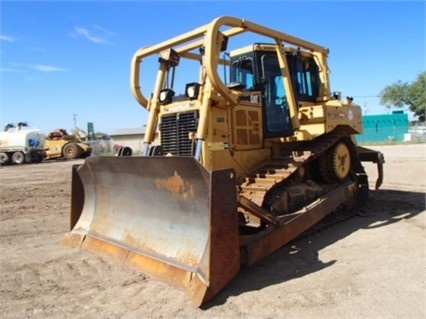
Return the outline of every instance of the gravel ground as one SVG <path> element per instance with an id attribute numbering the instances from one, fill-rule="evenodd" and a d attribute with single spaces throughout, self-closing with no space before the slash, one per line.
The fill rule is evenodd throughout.
<path id="1" fill-rule="evenodd" d="M 184 293 L 154 279 L 88 252 L 61 245 L 60 241 L 69 229 L 71 166 L 82 161 L 60 161 L 29 165 L 0 167 L 0 237 L 1 241 L 0 286 L 0 318 L 315 318 L 425 318 L 425 275 L 426 271 L 425 248 L 425 148 L 424 144 L 373 147 L 385 153 L 385 180 L 381 189 L 372 192 L 365 217 L 356 217 L 325 230 L 303 238 L 283 248 L 250 268 L 244 268 L 216 298 L 202 309 L 195 308 Z M 365 165 L 373 186 L 376 167 Z"/>

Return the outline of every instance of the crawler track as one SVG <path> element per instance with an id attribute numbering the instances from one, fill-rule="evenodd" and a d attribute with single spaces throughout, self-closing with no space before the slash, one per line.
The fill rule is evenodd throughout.
<path id="1" fill-rule="evenodd" d="M 272 160 L 262 166 L 254 173 L 246 177 L 240 186 L 240 196 L 251 201 L 259 207 L 262 207 L 265 197 L 270 190 L 279 184 L 283 184 L 291 180 L 292 177 L 297 175 L 301 178 L 307 169 L 307 165 L 317 159 L 334 145 L 340 141 L 345 140 L 349 148 L 351 158 L 352 174 L 351 178 L 356 179 L 359 185 L 360 191 L 358 197 L 357 209 L 359 210 L 366 202 L 368 190 L 368 181 L 363 167 L 359 161 L 355 145 L 351 142 L 349 137 L 334 133 L 330 133 L 322 136 L 314 140 L 300 143 L 293 149 L 283 149 L 279 155 L 272 157 Z M 332 185 L 329 186 L 332 190 Z"/>

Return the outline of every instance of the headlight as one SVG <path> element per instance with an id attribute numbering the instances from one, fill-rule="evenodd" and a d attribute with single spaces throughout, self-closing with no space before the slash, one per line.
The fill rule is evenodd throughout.
<path id="1" fill-rule="evenodd" d="M 186 96 L 190 99 L 197 99 L 199 94 L 200 86 L 200 84 L 198 83 L 190 83 L 186 84 L 185 92 Z"/>
<path id="2" fill-rule="evenodd" d="M 173 97 L 175 94 L 175 92 L 171 89 L 164 89 L 160 91 L 159 98 L 160 103 L 164 104 L 168 104 L 172 102 Z"/>

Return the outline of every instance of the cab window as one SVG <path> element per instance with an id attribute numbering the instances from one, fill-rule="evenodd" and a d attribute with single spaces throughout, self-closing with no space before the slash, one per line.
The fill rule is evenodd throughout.
<path id="1" fill-rule="evenodd" d="M 254 80 L 253 61 L 251 58 L 245 57 L 241 57 L 241 58 L 233 62 L 232 64 L 231 73 L 232 71 L 231 77 L 232 81 L 234 81 L 242 84 L 246 87 L 245 88 L 249 89 L 253 88 L 254 84 Z"/>
<path id="2" fill-rule="evenodd" d="M 264 54 L 261 58 L 261 80 L 263 91 L 263 97 L 265 112 L 265 137 L 271 137 L 284 136 L 292 133 L 292 127 L 290 119 L 288 106 L 281 72 L 276 54 Z"/>

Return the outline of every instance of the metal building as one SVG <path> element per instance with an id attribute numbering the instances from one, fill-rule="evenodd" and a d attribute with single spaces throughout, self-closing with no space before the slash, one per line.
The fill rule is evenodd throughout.
<path id="1" fill-rule="evenodd" d="M 143 140 L 145 135 L 146 127 L 142 125 L 141 127 L 131 128 L 121 128 L 114 131 L 110 136 L 112 138 L 115 150 L 117 150 L 119 147 L 126 146 L 131 148 L 134 154 L 138 154 L 141 150 L 143 144 Z M 158 144 L 157 139 L 158 141 L 158 133 L 156 133 L 155 140 L 153 145 Z"/>
<path id="2" fill-rule="evenodd" d="M 360 143 L 381 142 L 392 141 L 396 141 L 400 142 L 405 140 L 405 136 L 408 132 L 409 128 L 408 114 L 405 114 L 404 111 L 393 111 L 392 114 L 372 115 L 363 115 L 363 121 L 364 131 L 362 135 L 357 135 L 356 139 Z"/>

